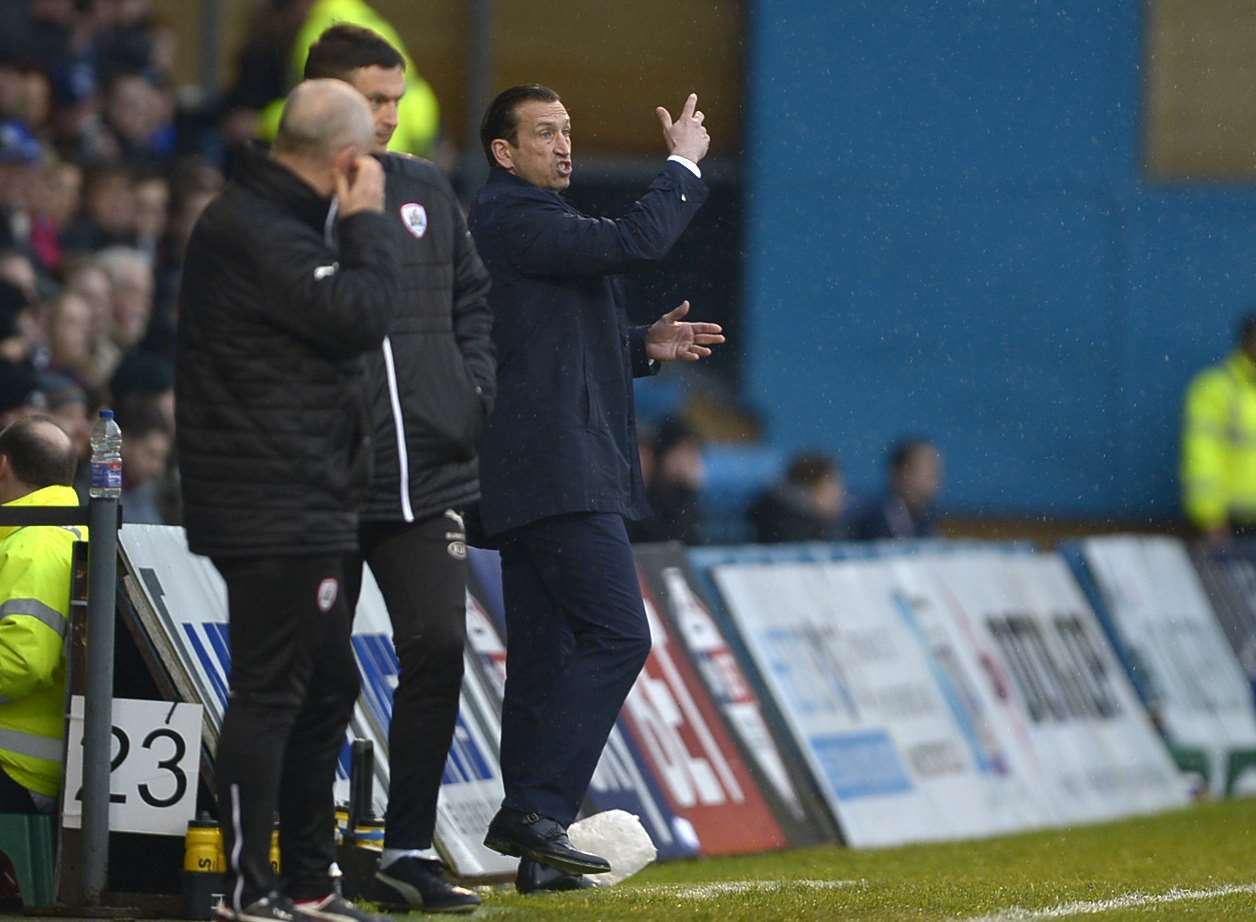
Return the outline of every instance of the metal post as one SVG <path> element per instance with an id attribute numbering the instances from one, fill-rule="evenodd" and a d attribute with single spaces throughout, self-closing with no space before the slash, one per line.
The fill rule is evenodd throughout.
<path id="1" fill-rule="evenodd" d="M 201 0 L 200 33 L 199 37 L 200 53 L 200 85 L 205 94 L 212 96 L 217 93 L 219 81 L 219 63 L 221 46 L 223 9 L 220 0 Z"/>
<path id="2" fill-rule="evenodd" d="M 86 905 L 98 905 L 107 883 L 108 858 L 115 614 L 116 604 L 118 502 L 112 498 L 92 498 L 89 505 L 89 541 L 86 693 L 85 697 L 82 838 L 82 897 Z"/>
<path id="3" fill-rule="evenodd" d="M 492 36 L 493 0 L 471 0 L 467 5 L 469 42 L 468 69 L 465 103 L 466 113 L 461 162 L 462 181 L 467 199 L 471 199 L 487 177 L 488 168 L 481 150 L 479 134 L 479 124 L 493 91 L 494 69 Z"/>

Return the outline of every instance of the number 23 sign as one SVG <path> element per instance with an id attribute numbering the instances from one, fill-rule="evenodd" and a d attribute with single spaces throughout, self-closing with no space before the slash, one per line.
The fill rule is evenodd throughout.
<path id="1" fill-rule="evenodd" d="M 202 705 L 131 699 L 114 699 L 111 753 L 110 795 L 110 830 L 115 831 L 182 836 L 195 813 L 203 710 Z M 80 695 L 71 700 L 63 807 L 63 826 L 80 829 L 82 812 L 83 724 L 84 702 Z"/>

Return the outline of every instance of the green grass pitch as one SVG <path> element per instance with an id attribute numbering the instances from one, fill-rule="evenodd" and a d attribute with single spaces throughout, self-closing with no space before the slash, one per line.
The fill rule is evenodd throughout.
<path id="1" fill-rule="evenodd" d="M 854 850 L 833 846 L 727 859 L 710 859 L 657 865 L 616 887 L 586 893 L 522 896 L 502 890 L 485 893 L 485 907 L 472 918 L 554 920 L 558 922 L 641 922 L 645 920 L 765 920 L 837 920 L 1029 922 L 1038 919 L 1169 920 L 1256 920 L 1256 800 L 1201 805 L 1184 811 L 1107 825 L 1038 832 L 994 840 L 915 846 L 881 850 Z"/>

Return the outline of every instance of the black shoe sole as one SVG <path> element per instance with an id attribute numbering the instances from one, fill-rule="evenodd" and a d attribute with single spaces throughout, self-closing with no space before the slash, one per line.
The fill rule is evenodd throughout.
<path id="1" fill-rule="evenodd" d="M 595 885 L 587 881 L 579 884 L 547 885 L 525 888 L 520 887 L 516 882 L 516 892 L 522 895 L 528 895 L 554 893 L 577 892 L 595 889 Z"/>
<path id="2" fill-rule="evenodd" d="M 391 885 L 383 884 L 392 893 L 380 893 L 378 889 L 368 890 L 365 898 L 385 912 L 398 913 L 416 912 L 450 914 L 463 914 L 473 912 L 482 905 L 482 901 L 457 903 L 441 906 L 432 906 L 425 903 L 416 905 L 408 901 L 403 894 L 398 894 Z"/>
<path id="3" fill-rule="evenodd" d="M 484 840 L 484 846 L 503 855 L 530 859 L 550 866 L 568 874 L 578 875 L 607 873 L 611 870 L 609 864 L 604 861 L 598 864 L 576 861 L 560 855 L 521 845 L 513 841 L 489 834 Z"/>

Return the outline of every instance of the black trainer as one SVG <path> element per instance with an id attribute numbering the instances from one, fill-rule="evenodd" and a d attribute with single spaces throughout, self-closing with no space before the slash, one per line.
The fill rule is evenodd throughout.
<path id="1" fill-rule="evenodd" d="M 217 922 L 313 922 L 313 918 L 295 905 L 290 899 L 276 892 L 272 893 L 249 904 L 239 911 L 229 909 L 225 903 L 221 903 L 216 907 L 214 915 Z"/>
<path id="2" fill-rule="evenodd" d="M 469 889 L 454 884 L 445 878 L 442 862 L 408 856 L 399 859 L 376 871 L 366 898 L 386 910 L 395 911 L 420 910 L 431 913 L 470 913 L 482 904 L 480 897 Z"/>
<path id="3" fill-rule="evenodd" d="M 570 874 L 524 857 L 520 862 L 515 882 L 517 891 L 522 894 L 541 892 L 558 892 L 590 889 L 596 886 L 590 879 L 582 875 Z"/>
<path id="4" fill-rule="evenodd" d="M 318 922 L 393 922 L 390 917 L 373 913 L 360 909 L 340 895 L 334 892 L 318 901 L 294 904 L 298 912 L 303 913 L 307 920 L 318 920 Z"/>
<path id="5" fill-rule="evenodd" d="M 570 844 L 565 826 L 552 819 L 535 813 L 526 813 L 503 807 L 490 823 L 484 842 L 485 846 L 502 854 L 534 860 L 573 875 L 605 873 L 610 871 L 610 865 L 604 858 L 577 850 Z"/>

